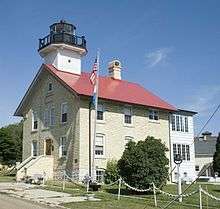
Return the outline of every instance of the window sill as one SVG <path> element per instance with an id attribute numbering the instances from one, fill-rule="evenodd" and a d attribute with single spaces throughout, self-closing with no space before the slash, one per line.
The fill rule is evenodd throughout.
<path id="1" fill-rule="evenodd" d="M 104 120 L 96 120 L 97 122 L 97 124 L 105 124 L 107 122 Z"/>
<path id="2" fill-rule="evenodd" d="M 37 130 L 32 130 L 31 133 L 37 133 L 39 131 Z"/>
<path id="3" fill-rule="evenodd" d="M 124 123 L 123 126 L 125 127 L 134 128 L 134 125 L 132 124 L 128 124 Z"/>
<path id="4" fill-rule="evenodd" d="M 104 156 L 95 156 L 95 159 L 100 159 L 105 160 L 107 158 Z"/>
<path id="5" fill-rule="evenodd" d="M 155 124 L 160 124 L 159 120 L 150 120 L 147 122 Z"/>
<path id="6" fill-rule="evenodd" d="M 42 131 L 47 131 L 51 128 L 48 127 L 47 128 L 43 128 Z"/>

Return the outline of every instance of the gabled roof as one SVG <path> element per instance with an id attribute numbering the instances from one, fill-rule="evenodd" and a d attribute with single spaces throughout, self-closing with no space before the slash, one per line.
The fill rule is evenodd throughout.
<path id="1" fill-rule="evenodd" d="M 138 84 L 129 82 L 124 80 L 112 79 L 114 78 L 99 76 L 99 98 L 109 100 L 116 101 L 128 104 L 132 104 L 141 105 L 149 107 L 162 109 L 170 111 L 176 111 L 177 109 L 173 106 L 158 97 Z M 75 93 L 79 95 L 88 96 L 93 96 L 93 87 L 89 79 L 91 73 L 82 72 L 81 75 L 71 73 L 58 70 L 53 65 L 47 64 L 43 64 L 35 77 L 22 100 L 17 109 L 14 115 L 17 116 L 22 116 L 21 111 L 26 99 L 30 93 L 32 88 L 36 83 L 42 71 L 46 70 L 55 77 L 63 84 Z"/>
<path id="2" fill-rule="evenodd" d="M 172 111 L 176 111 L 176 108 L 158 97 L 138 84 L 129 82 L 124 80 L 112 79 L 114 78 L 99 76 L 99 98 L 116 101 L 131 104 L 143 105 L 145 106 L 158 108 Z M 58 70 L 52 65 L 45 64 L 46 67 L 52 74 L 60 79 L 79 95 L 92 96 L 93 94 L 93 87 L 89 79 L 90 73 L 81 72 L 81 75 L 71 73 Z"/>

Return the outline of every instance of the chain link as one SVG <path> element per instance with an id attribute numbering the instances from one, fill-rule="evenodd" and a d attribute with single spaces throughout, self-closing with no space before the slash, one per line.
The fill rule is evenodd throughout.
<path id="1" fill-rule="evenodd" d="M 211 194 L 201 188 L 201 191 L 206 195 L 215 200 L 220 201 L 220 198 L 218 198 Z"/>

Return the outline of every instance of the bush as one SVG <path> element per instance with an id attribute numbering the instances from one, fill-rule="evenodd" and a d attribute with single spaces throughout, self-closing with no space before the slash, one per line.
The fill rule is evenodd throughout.
<path id="1" fill-rule="evenodd" d="M 213 159 L 213 168 L 214 172 L 218 172 L 218 176 L 220 176 L 220 133 L 219 133 L 216 144 L 216 149 Z"/>
<path id="2" fill-rule="evenodd" d="M 117 161 L 115 160 L 111 160 L 107 162 L 107 166 L 105 172 L 105 183 L 107 184 L 112 183 L 119 179 L 119 175 L 117 165 Z"/>
<path id="3" fill-rule="evenodd" d="M 161 143 L 161 139 L 156 139 L 153 137 L 148 136 L 144 141 L 140 141 L 136 143 L 134 142 L 129 142 L 121 158 L 118 162 L 118 167 L 120 176 L 130 185 L 137 188 L 144 189 L 148 187 L 150 183 L 154 182 L 156 186 L 164 185 L 168 179 L 168 167 L 169 161 L 166 155 L 167 148 L 166 148 L 165 144 Z"/>

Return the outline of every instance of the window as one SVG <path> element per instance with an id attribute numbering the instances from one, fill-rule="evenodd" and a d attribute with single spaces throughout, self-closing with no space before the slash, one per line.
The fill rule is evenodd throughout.
<path id="1" fill-rule="evenodd" d="M 184 132 L 184 127 L 183 118 L 184 117 L 180 116 L 180 127 L 182 132 Z"/>
<path id="2" fill-rule="evenodd" d="M 67 122 L 67 107 L 68 109 L 67 103 L 63 103 L 61 106 L 61 122 L 63 123 Z"/>
<path id="3" fill-rule="evenodd" d="M 180 119 L 179 121 L 180 117 L 178 116 L 176 116 L 176 131 L 180 131 Z"/>
<path id="4" fill-rule="evenodd" d="M 188 177 L 187 176 L 187 172 L 184 172 L 184 178 Z"/>
<path id="5" fill-rule="evenodd" d="M 67 155 L 67 150 L 66 141 L 67 141 L 65 136 L 60 138 L 59 152 L 59 156 L 62 157 Z"/>
<path id="6" fill-rule="evenodd" d="M 186 157 L 187 161 L 190 161 L 190 150 L 189 145 L 186 145 Z"/>
<path id="7" fill-rule="evenodd" d="M 49 125 L 49 112 L 50 111 L 46 110 L 44 112 L 44 128 L 47 128 Z"/>
<path id="8" fill-rule="evenodd" d="M 134 138 L 130 136 L 125 136 L 125 148 L 127 148 L 127 144 L 132 141 L 134 140 Z"/>
<path id="9" fill-rule="evenodd" d="M 51 92 L 53 90 L 53 86 L 52 83 L 49 83 L 48 86 L 48 92 Z"/>
<path id="10" fill-rule="evenodd" d="M 149 119 L 152 120 L 159 120 L 159 112 L 155 110 L 149 110 Z"/>
<path id="11" fill-rule="evenodd" d="M 32 156 L 37 156 L 37 141 L 32 141 Z"/>
<path id="12" fill-rule="evenodd" d="M 175 131 L 175 116 L 173 115 L 171 116 L 172 130 Z"/>
<path id="13" fill-rule="evenodd" d="M 104 120 L 104 108 L 102 104 L 98 104 L 97 113 L 97 120 Z"/>
<path id="14" fill-rule="evenodd" d="M 132 111 L 131 107 L 125 107 L 124 110 L 124 123 L 127 124 L 131 124 L 132 122 Z"/>
<path id="15" fill-rule="evenodd" d="M 182 159 L 182 160 L 187 161 L 185 160 L 190 161 L 190 152 L 189 145 L 181 144 L 173 144 L 173 159 L 175 159 L 176 155 L 179 154 L 181 155 Z"/>
<path id="16" fill-rule="evenodd" d="M 188 126 L 188 117 L 185 117 L 185 132 L 188 132 L 189 131 Z"/>
<path id="17" fill-rule="evenodd" d="M 51 107 L 50 112 L 50 124 L 51 126 L 55 125 L 55 108 L 53 107 Z"/>
<path id="18" fill-rule="evenodd" d="M 197 164 L 195 167 L 195 171 L 199 171 L 200 169 L 200 168 Z"/>
<path id="19" fill-rule="evenodd" d="M 182 159 L 185 160 L 186 160 L 186 145 L 182 145 Z"/>
<path id="20" fill-rule="evenodd" d="M 95 155 L 98 156 L 103 156 L 104 154 L 104 135 L 99 134 L 96 136 L 95 147 Z"/>
<path id="21" fill-rule="evenodd" d="M 173 144 L 173 157 L 175 160 L 177 153 L 177 144 Z"/>
<path id="22" fill-rule="evenodd" d="M 33 112 L 32 117 L 32 130 L 37 130 L 38 128 L 38 121 L 36 112 Z"/>
<path id="23" fill-rule="evenodd" d="M 103 183 L 104 181 L 104 170 L 99 169 L 97 170 L 96 171 L 96 181 L 99 183 Z"/>

